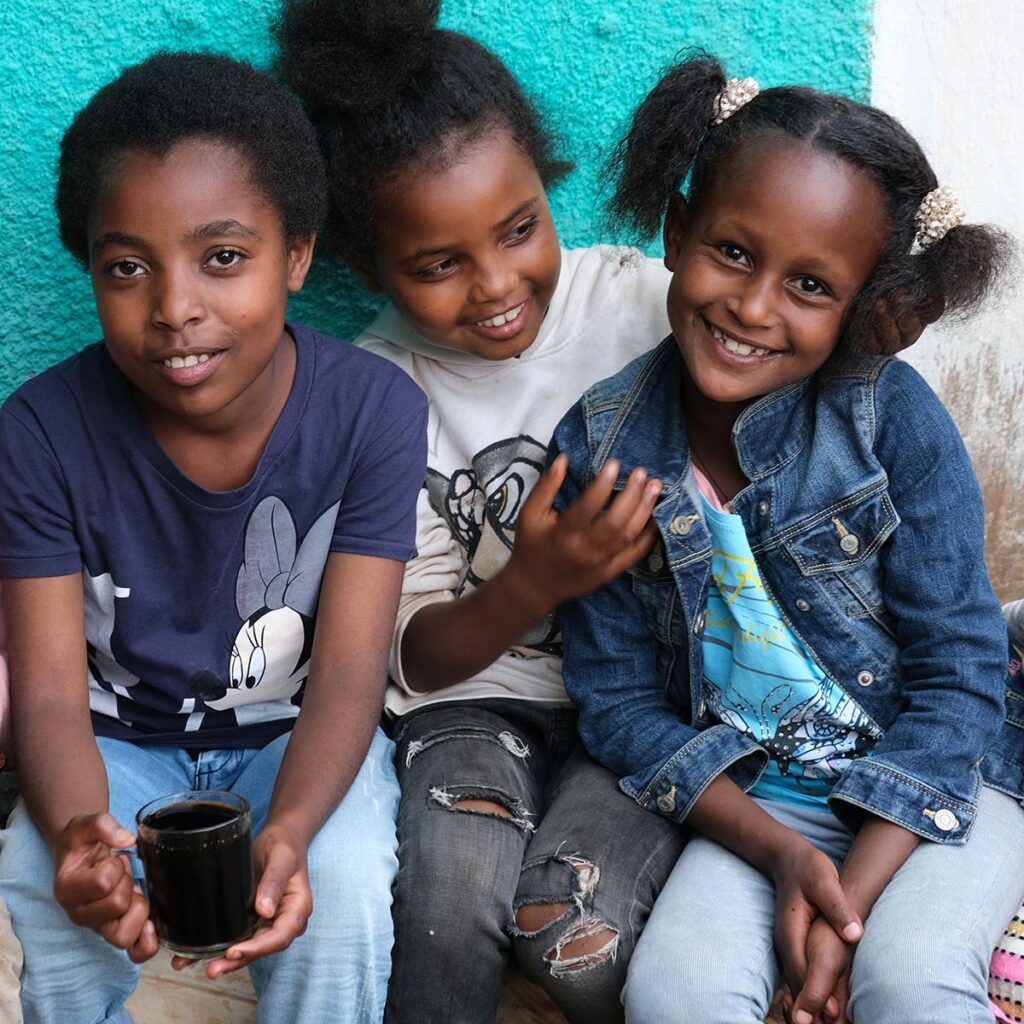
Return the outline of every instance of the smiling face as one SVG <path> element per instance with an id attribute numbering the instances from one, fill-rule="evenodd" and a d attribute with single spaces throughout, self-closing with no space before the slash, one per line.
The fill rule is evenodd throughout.
<path id="1" fill-rule="evenodd" d="M 93 211 L 89 234 L 90 271 L 99 318 L 110 356 L 132 384 L 143 408 L 178 422 L 227 429 L 271 405 L 281 404 L 283 369 L 294 358 L 283 327 L 287 295 L 301 287 L 312 254 L 313 238 L 287 245 L 277 210 L 251 183 L 246 159 L 233 147 L 208 141 L 190 140 L 177 144 L 163 157 L 141 151 L 124 154 Z"/>
<path id="2" fill-rule="evenodd" d="M 747 143 L 722 165 L 713 183 L 690 209 L 681 199 L 670 208 L 665 227 L 666 266 L 674 272 L 668 295 L 669 320 L 692 382 L 704 397 L 718 403 L 745 403 L 804 378 L 820 368 L 837 345 L 844 314 L 866 282 L 879 257 L 888 224 L 881 195 L 872 180 L 846 162 L 797 142 L 764 135 Z"/>
<path id="3" fill-rule="evenodd" d="M 560 269 L 560 251 L 544 188 L 534 164 L 505 130 L 495 130 L 467 147 L 456 162 L 440 171 L 409 167 L 375 196 L 376 222 L 375 266 L 361 271 L 370 284 L 385 292 L 421 337 L 438 346 L 465 351 L 490 361 L 516 357 L 534 343 L 554 292 Z"/>

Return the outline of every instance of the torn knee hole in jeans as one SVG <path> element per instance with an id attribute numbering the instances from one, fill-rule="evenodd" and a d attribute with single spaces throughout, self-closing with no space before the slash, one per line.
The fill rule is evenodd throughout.
<path id="1" fill-rule="evenodd" d="M 602 919 L 588 913 L 587 907 L 591 902 L 600 878 L 600 871 L 597 865 L 577 855 L 557 855 L 551 859 L 574 869 L 574 881 L 569 899 L 562 901 L 526 901 L 517 908 L 515 920 L 517 933 L 523 936 L 537 935 L 558 923 L 565 922 L 566 926 L 554 943 L 543 955 L 552 976 L 559 977 L 587 970 L 607 961 L 615 962 L 620 934 Z"/>
<path id="2" fill-rule="evenodd" d="M 615 962 L 620 934 L 598 917 L 585 917 L 565 930 L 553 946 L 545 952 L 544 959 L 548 962 L 551 975 L 557 977 L 587 970 L 607 961 Z"/>
<path id="3" fill-rule="evenodd" d="M 443 742 L 458 739 L 462 740 L 475 739 L 498 744 L 514 757 L 525 760 L 530 756 L 530 748 L 526 742 L 508 730 L 495 734 L 485 729 L 477 728 L 448 728 L 432 733 L 419 740 L 411 740 L 406 747 L 405 756 L 405 767 L 408 768 L 416 757 L 431 747 Z"/>
<path id="4" fill-rule="evenodd" d="M 482 817 L 493 818 L 507 822 L 523 832 L 533 832 L 536 828 L 532 813 L 524 807 L 521 800 L 514 799 L 497 790 L 480 787 L 456 786 L 434 786 L 429 789 L 430 799 L 439 806 L 456 813 Z"/>

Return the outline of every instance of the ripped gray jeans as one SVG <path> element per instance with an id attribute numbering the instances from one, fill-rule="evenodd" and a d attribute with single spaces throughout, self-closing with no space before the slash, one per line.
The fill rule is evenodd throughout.
<path id="1" fill-rule="evenodd" d="M 513 699 L 444 703 L 413 712 L 393 724 L 402 794 L 398 823 L 400 865 L 394 892 L 395 944 L 385 1024 L 494 1024 L 504 971 L 513 951 L 524 972 L 551 995 L 571 1024 L 599 1024 L 622 1021 L 621 992 L 629 959 L 655 898 L 685 844 L 685 830 L 644 809 L 618 789 L 616 777 L 587 757 L 578 738 L 574 709 Z"/>

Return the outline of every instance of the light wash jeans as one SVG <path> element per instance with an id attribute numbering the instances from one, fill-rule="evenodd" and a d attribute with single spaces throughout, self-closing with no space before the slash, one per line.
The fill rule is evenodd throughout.
<path id="1" fill-rule="evenodd" d="M 1014 799 L 985 787 L 971 836 L 965 846 L 941 846 L 923 841 L 895 875 L 874 906 L 854 958 L 848 1014 L 853 1024 L 993 1024 L 985 989 L 991 951 L 1024 894 L 1024 811 Z M 638 1024 L 761 1024 L 780 980 L 773 947 L 774 889 L 771 880 L 732 853 L 705 837 L 694 837 L 683 852 L 657 901 L 630 964 L 624 995 L 627 1022 Z M 839 864 L 852 839 L 831 814 L 814 812 L 783 803 L 757 801 L 779 821 L 800 833 Z"/>
<path id="2" fill-rule="evenodd" d="M 378 1022 L 382 1019 L 392 948 L 391 889 L 397 869 L 395 826 L 399 795 L 393 764 L 393 743 L 378 729 L 362 766 L 348 793 L 311 844 L 307 860 L 315 907 L 306 932 L 281 953 L 254 962 L 249 969 L 259 998 L 257 1020 L 263 1024 L 325 1024 Z M 52 896 L 53 862 L 48 848 L 22 805 L 18 804 L 0 838 L 0 891 L 9 908 L 24 954 L 22 1001 L 26 1024 L 125 1024 L 131 1020 L 123 1005 L 137 984 L 139 968 L 95 933 L 73 925 Z M 111 814 L 133 832 L 136 809 L 155 798 L 183 790 L 225 789 L 243 795 L 251 805 L 254 832 L 264 824 L 276 775 L 289 737 L 285 734 L 262 749 L 203 751 L 196 761 L 181 749 L 144 747 L 117 740 L 98 739 L 109 780 Z M 140 863 L 133 857 L 136 873 L 141 875 Z"/>

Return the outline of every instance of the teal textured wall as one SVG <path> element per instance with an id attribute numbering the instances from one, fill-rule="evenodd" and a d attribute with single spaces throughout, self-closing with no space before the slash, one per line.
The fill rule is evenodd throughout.
<path id="1" fill-rule="evenodd" d="M 563 244 L 578 245 L 602 239 L 600 204 L 594 188 L 597 171 L 628 114 L 678 49 L 698 43 L 723 58 L 732 74 L 754 74 L 765 85 L 796 82 L 867 98 L 870 84 L 870 0 L 558 0 L 445 0 L 444 24 L 473 34 L 503 57 L 548 114 L 577 170 L 551 196 Z M 4 340 L 0 365 L 0 400 L 27 377 L 99 337 L 87 278 L 61 248 L 52 211 L 54 168 L 61 135 L 76 111 L 100 85 L 159 48 L 223 51 L 266 67 L 272 57 L 267 31 L 277 0 L 152 0 L 142 4 L 125 0 L 25 0 L 0 4 L 0 107 L 0 327 Z M 291 314 L 339 336 L 350 336 L 371 318 L 373 305 L 347 272 L 321 252 L 304 292 L 294 300 Z"/>

